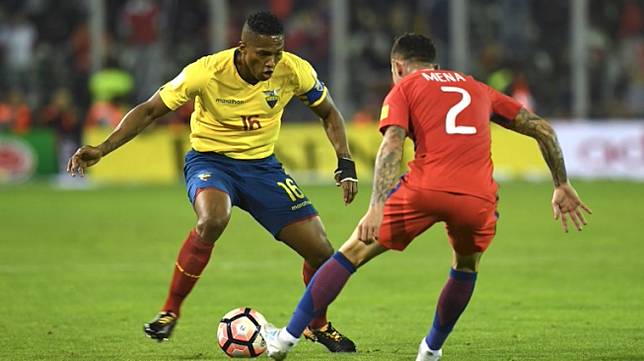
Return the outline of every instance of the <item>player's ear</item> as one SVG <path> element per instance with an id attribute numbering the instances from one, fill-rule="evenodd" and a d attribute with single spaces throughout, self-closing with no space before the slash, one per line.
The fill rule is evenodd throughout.
<path id="1" fill-rule="evenodd" d="M 394 63 L 396 73 L 398 77 L 402 78 L 403 76 L 404 68 L 404 64 L 401 62 L 397 60 L 395 60 Z"/>
<path id="2" fill-rule="evenodd" d="M 240 40 L 238 47 L 238 49 L 241 51 L 239 52 L 245 53 L 246 49 L 246 44 L 245 42 Z"/>

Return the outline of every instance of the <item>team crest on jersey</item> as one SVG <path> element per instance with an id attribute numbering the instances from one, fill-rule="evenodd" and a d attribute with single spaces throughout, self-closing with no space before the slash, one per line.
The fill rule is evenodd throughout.
<path id="1" fill-rule="evenodd" d="M 202 181 L 206 181 L 211 177 L 211 173 L 209 172 L 203 172 L 199 174 L 198 173 L 198 178 Z"/>
<path id="2" fill-rule="evenodd" d="M 278 94 L 279 88 L 273 90 L 263 91 L 264 95 L 265 95 L 265 99 L 268 105 L 272 108 L 276 105 L 279 100 L 279 96 Z"/>

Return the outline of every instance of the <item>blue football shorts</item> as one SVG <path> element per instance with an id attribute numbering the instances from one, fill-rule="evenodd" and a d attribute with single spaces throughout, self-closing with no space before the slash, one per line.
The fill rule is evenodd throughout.
<path id="1" fill-rule="evenodd" d="M 281 164 L 274 155 L 262 159 L 252 160 L 243 160 L 233 159 L 214 152 L 199 152 L 192 150 L 185 155 L 184 175 L 189 199 L 193 205 L 199 189 L 215 188 L 228 194 L 233 205 L 238 207 L 248 212 L 267 230 L 277 239 L 278 233 L 286 226 L 295 222 L 312 217 L 318 214 L 312 204 L 290 176 L 286 173 Z"/>

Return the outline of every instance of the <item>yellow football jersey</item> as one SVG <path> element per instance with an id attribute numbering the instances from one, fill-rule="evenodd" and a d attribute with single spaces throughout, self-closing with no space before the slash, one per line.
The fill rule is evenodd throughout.
<path id="1" fill-rule="evenodd" d="M 160 88 L 160 95 L 164 103 L 173 111 L 194 97 L 194 110 L 191 116 L 191 132 L 190 137 L 192 148 L 201 152 L 216 152 L 235 159 L 261 159 L 273 154 L 279 131 L 283 109 L 293 96 L 297 96 L 310 106 L 317 106 L 324 100 L 328 92 L 325 86 L 317 78 L 316 72 L 308 62 L 293 54 L 284 51 L 281 61 L 276 65 L 271 79 L 252 85 L 241 78 L 234 64 L 235 48 L 203 57 L 185 67 L 179 75 Z"/>

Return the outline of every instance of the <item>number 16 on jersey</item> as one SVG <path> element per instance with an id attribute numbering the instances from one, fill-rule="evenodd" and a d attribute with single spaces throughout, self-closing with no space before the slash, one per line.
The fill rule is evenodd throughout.
<path id="1" fill-rule="evenodd" d="M 257 115 L 251 115 L 249 116 L 241 116 L 243 126 L 243 130 L 248 131 L 256 130 L 261 128 L 261 124 L 259 120 L 259 116 Z"/>
<path id="2" fill-rule="evenodd" d="M 299 199 L 303 199 L 305 196 L 304 194 L 295 183 L 292 179 L 288 178 L 283 182 L 277 182 L 276 184 L 284 190 L 291 200 L 291 201 L 296 202 L 298 198 Z"/>

